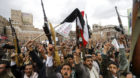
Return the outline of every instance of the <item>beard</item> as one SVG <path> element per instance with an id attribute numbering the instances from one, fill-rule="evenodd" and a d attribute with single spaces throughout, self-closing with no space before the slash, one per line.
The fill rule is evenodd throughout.
<path id="1" fill-rule="evenodd" d="M 94 65 L 90 64 L 87 66 L 92 68 L 92 66 Z"/>
<path id="2" fill-rule="evenodd" d="M 87 68 L 92 69 L 93 64 L 92 66 L 92 64 L 88 64 L 88 66 L 86 63 L 86 67 L 89 67 Z"/>
<path id="3" fill-rule="evenodd" d="M 69 74 L 66 72 L 63 74 L 63 78 L 66 77 L 66 78 L 70 78 Z"/>
<path id="4" fill-rule="evenodd" d="M 68 76 L 68 73 L 66 72 L 65 71 L 64 76 Z"/>

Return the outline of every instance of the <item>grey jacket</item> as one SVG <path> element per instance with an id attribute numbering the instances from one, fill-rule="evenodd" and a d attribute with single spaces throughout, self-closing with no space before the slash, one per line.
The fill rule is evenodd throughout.
<path id="1" fill-rule="evenodd" d="M 125 71 L 128 65 L 128 63 L 125 53 L 125 49 L 124 48 L 120 48 L 119 57 L 119 66 L 120 70 Z"/>

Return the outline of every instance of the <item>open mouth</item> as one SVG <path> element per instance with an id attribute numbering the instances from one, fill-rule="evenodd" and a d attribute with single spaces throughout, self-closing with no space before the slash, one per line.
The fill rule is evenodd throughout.
<path id="1" fill-rule="evenodd" d="M 69 74 L 65 73 L 63 74 L 66 76 Z"/>

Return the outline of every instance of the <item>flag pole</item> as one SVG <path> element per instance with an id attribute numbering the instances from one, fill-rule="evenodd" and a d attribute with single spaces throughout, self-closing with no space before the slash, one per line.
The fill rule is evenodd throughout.
<path id="1" fill-rule="evenodd" d="M 23 46 L 26 46 L 29 41 L 34 41 L 41 37 L 42 36 L 46 34 L 44 33 L 41 34 L 33 39 L 26 42 Z M 60 26 L 62 24 L 59 24 L 55 26 L 54 29 Z"/>
<path id="2" fill-rule="evenodd" d="M 54 29 L 60 26 L 62 24 L 57 24 L 59 25 L 54 26 Z"/>

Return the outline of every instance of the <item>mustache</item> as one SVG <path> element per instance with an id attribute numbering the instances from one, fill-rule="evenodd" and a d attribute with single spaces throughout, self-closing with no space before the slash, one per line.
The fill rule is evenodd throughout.
<path id="1" fill-rule="evenodd" d="M 69 74 L 66 72 L 63 74 L 66 76 Z"/>
<path id="2" fill-rule="evenodd" d="M 88 65 L 92 65 L 94 64 L 90 64 Z"/>
<path id="3" fill-rule="evenodd" d="M 89 64 L 89 66 L 92 66 L 94 64 Z"/>

